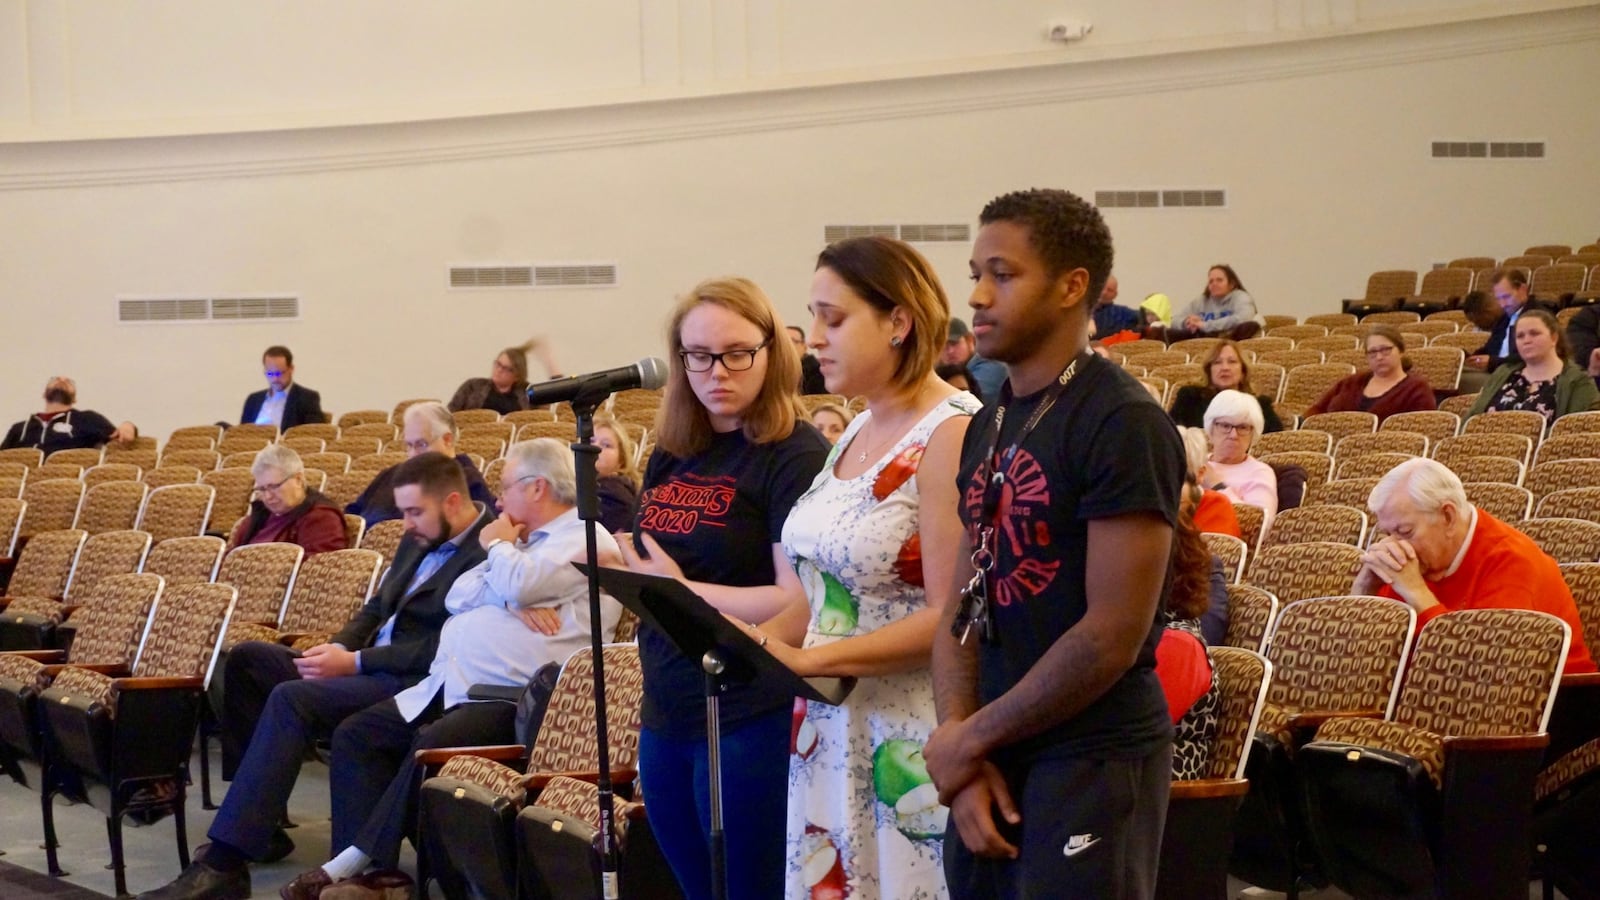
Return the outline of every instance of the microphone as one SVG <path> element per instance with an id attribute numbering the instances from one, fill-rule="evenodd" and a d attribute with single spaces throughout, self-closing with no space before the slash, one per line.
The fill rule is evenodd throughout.
<path id="1" fill-rule="evenodd" d="M 527 397 L 532 406 L 574 401 L 581 398 L 593 402 L 618 391 L 637 388 L 658 389 L 667 382 L 668 368 L 666 362 L 658 358 L 645 358 L 634 364 L 588 374 L 556 379 L 528 386 Z"/>

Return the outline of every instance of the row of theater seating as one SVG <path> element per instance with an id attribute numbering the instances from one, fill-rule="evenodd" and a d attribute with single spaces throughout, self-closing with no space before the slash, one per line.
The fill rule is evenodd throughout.
<path id="1" fill-rule="evenodd" d="M 1453 259 L 1448 264 L 1423 272 L 1419 283 L 1417 270 L 1380 270 L 1369 276 L 1363 297 L 1343 301 L 1344 311 L 1410 310 L 1425 311 L 1455 308 L 1469 291 L 1491 292 L 1493 273 L 1508 269 L 1520 269 L 1529 280 L 1530 294 L 1553 307 L 1590 304 L 1600 298 L 1600 245 L 1590 243 L 1573 252 L 1571 245 L 1540 245 L 1498 261 L 1493 257 L 1472 256 Z"/>

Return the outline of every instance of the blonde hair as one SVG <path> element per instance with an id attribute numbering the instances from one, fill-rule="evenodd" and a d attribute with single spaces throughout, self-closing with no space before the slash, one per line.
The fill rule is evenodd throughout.
<path id="1" fill-rule="evenodd" d="M 783 440 L 792 433 L 797 417 L 804 415 L 795 392 L 800 380 L 800 363 L 795 348 L 782 332 L 786 329 L 767 295 L 753 281 L 738 276 L 705 280 L 679 299 L 669 319 L 667 334 L 670 373 L 663 401 L 656 418 L 657 447 L 676 457 L 685 459 L 709 448 L 713 433 L 709 414 L 694 392 L 683 364 L 681 332 L 683 321 L 691 311 L 703 304 L 719 306 L 750 322 L 760 330 L 767 358 L 765 376 L 760 392 L 741 416 L 742 432 L 751 443 L 762 444 Z"/>
<path id="2" fill-rule="evenodd" d="M 616 474 L 624 478 L 636 489 L 641 485 L 642 476 L 636 456 L 637 449 L 631 436 L 623 425 L 609 415 L 597 415 L 593 423 L 596 433 L 601 427 L 610 430 L 615 440 L 619 463 L 619 468 Z"/>

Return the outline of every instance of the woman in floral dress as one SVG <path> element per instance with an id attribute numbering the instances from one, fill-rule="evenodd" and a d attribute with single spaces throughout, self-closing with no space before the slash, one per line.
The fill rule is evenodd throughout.
<path id="1" fill-rule="evenodd" d="M 949 594 L 960 531 L 955 476 L 962 438 L 978 401 L 940 381 L 933 370 L 948 330 L 948 304 L 930 265 L 910 246 L 885 238 L 865 238 L 837 242 L 822 253 L 813 279 L 810 308 L 814 318 L 809 338 L 831 392 L 866 397 L 867 410 L 852 422 L 811 487 L 800 497 L 783 530 L 783 547 L 806 589 L 809 605 L 783 614 L 807 618 L 805 645 L 798 649 L 769 640 L 769 650 L 802 675 L 856 676 L 857 687 L 841 707 L 798 702 L 790 768 L 787 897 L 822 900 L 945 897 L 941 847 L 947 816 L 922 762 L 921 749 L 936 722 L 928 663 L 941 598 Z M 926 595 L 925 583 L 940 588 Z"/>

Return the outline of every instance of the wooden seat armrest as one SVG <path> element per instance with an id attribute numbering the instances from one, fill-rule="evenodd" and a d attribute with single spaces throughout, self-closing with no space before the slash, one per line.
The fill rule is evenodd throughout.
<path id="1" fill-rule="evenodd" d="M 1504 752 L 1545 748 L 1549 744 L 1550 736 L 1546 733 L 1498 736 L 1460 736 L 1446 737 L 1443 742 L 1446 752 L 1478 752 L 1499 751 Z"/>
<path id="2" fill-rule="evenodd" d="M 631 823 L 646 821 L 647 815 L 647 809 L 643 803 L 631 804 L 625 812 L 625 819 Z"/>
<path id="3" fill-rule="evenodd" d="M 19 651 L 7 651 L 7 655 L 17 656 L 48 664 L 57 663 L 65 663 L 67 653 L 63 650 L 21 650 Z"/>
<path id="4" fill-rule="evenodd" d="M 1172 781 L 1170 788 L 1169 799 L 1176 800 L 1180 799 L 1193 800 L 1237 796 L 1242 796 L 1248 792 L 1249 784 L 1248 779 L 1202 779 L 1189 781 Z"/>
<path id="5" fill-rule="evenodd" d="M 314 632 L 283 632 L 278 635 L 277 642 L 284 646 L 290 646 L 299 639 L 317 634 L 319 634 Z M 272 627 L 270 622 L 267 627 Z"/>
<path id="6" fill-rule="evenodd" d="M 1303 746 L 1316 738 L 1316 733 L 1325 722 L 1331 719 L 1344 717 L 1359 718 L 1382 718 L 1382 711 L 1371 709 L 1355 709 L 1343 710 L 1321 709 L 1300 711 L 1289 718 L 1287 725 L 1294 736 L 1294 746 Z"/>
<path id="7" fill-rule="evenodd" d="M 527 774 L 522 780 L 525 787 L 531 792 L 541 791 L 554 777 L 565 777 L 596 784 L 600 774 L 596 771 L 569 771 L 567 772 L 540 772 Z M 637 769 L 619 767 L 611 769 L 610 776 L 613 784 L 631 784 L 637 777 Z"/>
<path id="8" fill-rule="evenodd" d="M 523 759 L 529 751 L 522 745 L 490 745 L 488 746 L 437 748 L 416 751 L 415 758 L 419 764 L 435 769 L 441 767 L 451 759 L 457 756 L 475 756 L 498 762 L 514 762 Z"/>
<path id="9" fill-rule="evenodd" d="M 1563 674 L 1559 681 L 1558 689 L 1576 687 L 1591 687 L 1600 686 L 1600 672 L 1592 673 L 1575 673 Z"/>
<path id="10" fill-rule="evenodd" d="M 113 679 L 113 691 L 122 692 L 144 690 L 201 690 L 204 686 L 204 679 L 197 676 L 175 677 L 127 677 Z"/>
<path id="11" fill-rule="evenodd" d="M 64 620 L 78 610 L 83 605 L 63 602 L 61 605 L 62 615 L 62 619 Z"/>

